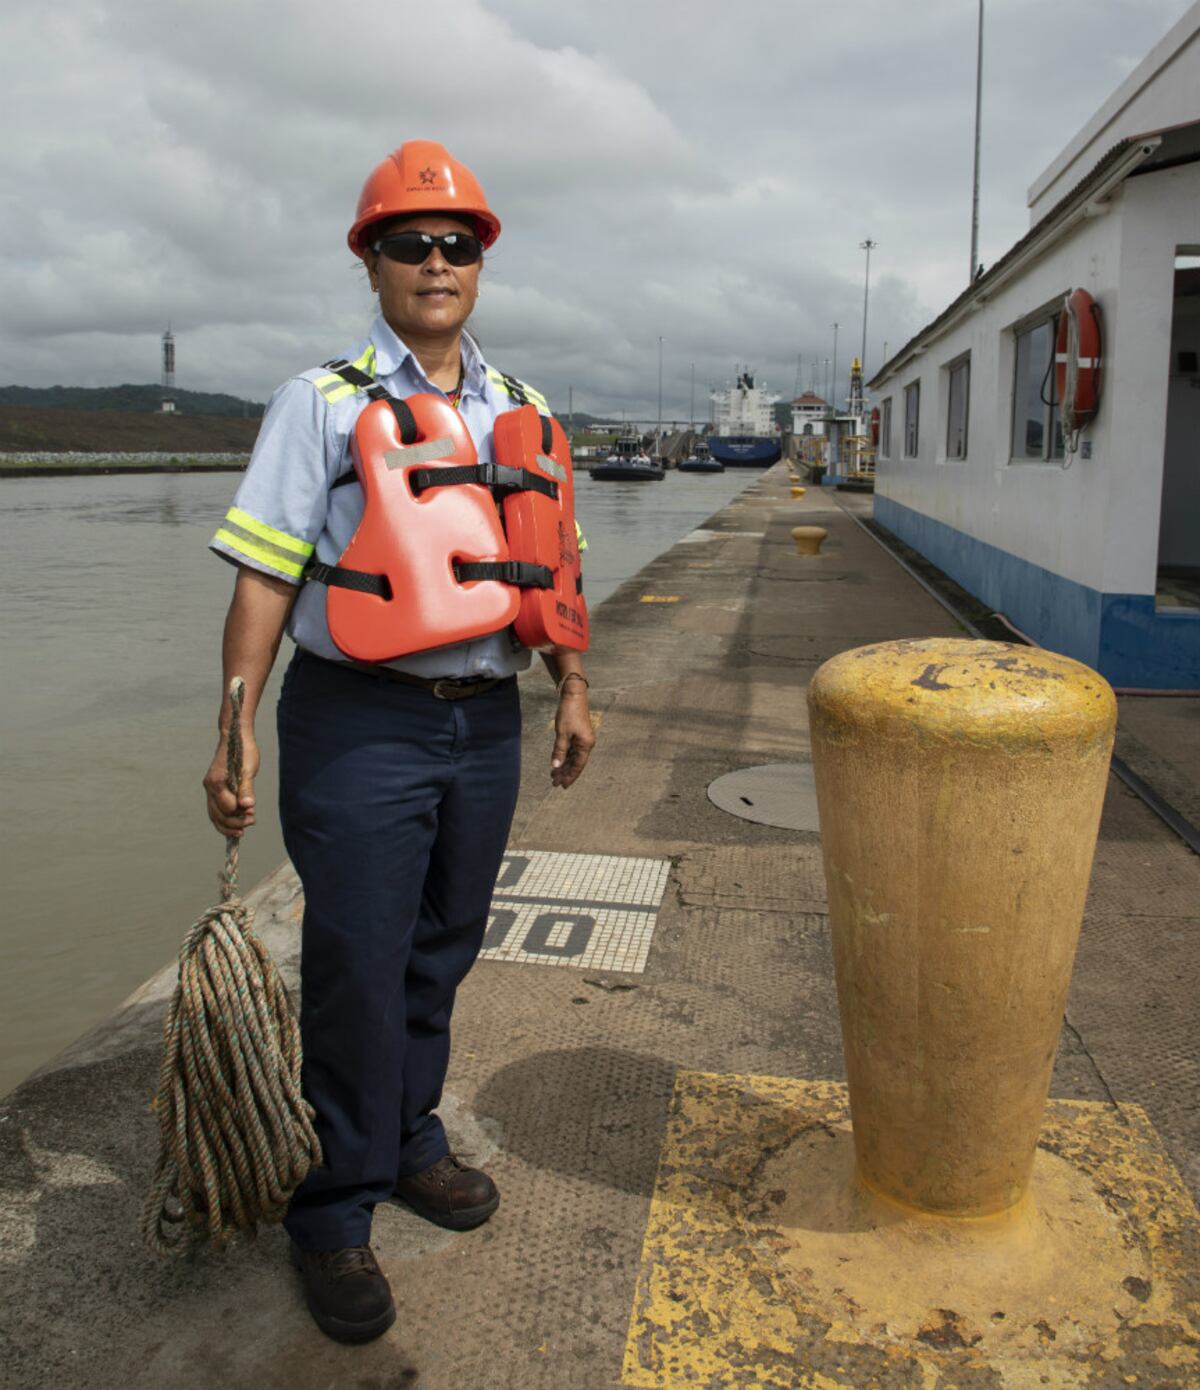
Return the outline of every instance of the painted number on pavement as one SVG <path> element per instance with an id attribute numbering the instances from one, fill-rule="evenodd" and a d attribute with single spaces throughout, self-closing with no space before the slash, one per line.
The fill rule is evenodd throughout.
<path id="1" fill-rule="evenodd" d="M 657 914 L 670 868 L 667 860 L 535 851 L 513 851 L 505 856 L 497 881 L 481 955 L 487 959 L 640 973 L 645 967 Z"/>

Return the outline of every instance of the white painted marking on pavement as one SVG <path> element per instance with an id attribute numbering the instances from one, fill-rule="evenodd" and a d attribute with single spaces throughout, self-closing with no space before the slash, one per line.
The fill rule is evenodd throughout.
<path id="1" fill-rule="evenodd" d="M 561 965 L 618 972 L 640 973 L 644 970 L 670 868 L 668 860 L 555 852 L 513 850 L 506 854 L 496 886 L 481 958 L 499 961 Z"/>

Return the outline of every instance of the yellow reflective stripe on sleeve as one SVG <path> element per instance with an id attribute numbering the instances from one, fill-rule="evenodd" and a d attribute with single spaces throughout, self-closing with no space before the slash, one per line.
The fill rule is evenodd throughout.
<path id="1" fill-rule="evenodd" d="M 375 373 L 376 351 L 374 344 L 370 344 L 352 365 L 367 374 L 373 377 Z"/>
<path id="2" fill-rule="evenodd" d="M 541 393 L 524 383 L 521 383 L 524 390 L 530 402 L 538 409 L 539 413 L 546 415 L 551 414 L 547 399 Z"/>
<path id="3" fill-rule="evenodd" d="M 226 520 L 254 536 L 286 551 L 292 552 L 303 560 L 308 558 L 314 552 L 314 545 L 289 535 L 265 524 L 234 505 L 226 513 Z"/>
<path id="4" fill-rule="evenodd" d="M 277 550 L 271 550 L 222 527 L 216 533 L 214 539 L 220 541 L 235 552 L 268 567 L 275 571 L 297 579 L 302 579 L 305 566 L 303 562 L 293 562 L 283 558 Z"/>
<path id="5" fill-rule="evenodd" d="M 583 534 L 577 518 L 574 522 L 577 541 L 577 547 L 580 552 L 586 551 L 588 547 L 586 539 Z"/>
<path id="6" fill-rule="evenodd" d="M 355 393 L 357 388 L 336 375 L 332 375 L 317 380 L 312 384 L 329 402 L 333 403 Z"/>

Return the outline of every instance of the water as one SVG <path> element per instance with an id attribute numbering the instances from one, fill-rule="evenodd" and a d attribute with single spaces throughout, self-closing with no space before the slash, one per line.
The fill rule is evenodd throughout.
<path id="1" fill-rule="evenodd" d="M 223 844 L 207 821 L 200 781 L 215 748 L 220 685 L 219 640 L 235 572 L 205 549 L 237 483 L 230 473 L 0 480 L 0 636 L 4 657 L 0 691 L 0 768 L 5 794 L 0 812 L 0 864 L 5 892 L 0 934 L 0 1095 L 107 1013 L 174 954 L 187 927 L 215 898 Z M 670 475 L 661 483 L 596 483 L 580 471 L 577 508 L 590 545 L 585 557 L 586 592 L 592 606 L 753 481 L 757 470 L 733 470 L 723 475 Z M 259 782 L 259 822 L 242 847 L 241 882 L 248 888 L 285 857 L 276 821 L 273 707 L 287 642 L 258 718 L 263 764 Z M 594 626 L 593 644 L 603 644 L 603 616 Z"/>

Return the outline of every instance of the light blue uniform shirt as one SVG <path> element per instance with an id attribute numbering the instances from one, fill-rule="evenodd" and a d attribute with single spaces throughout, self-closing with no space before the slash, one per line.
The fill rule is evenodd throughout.
<path id="1" fill-rule="evenodd" d="M 318 560 L 335 566 L 358 526 L 365 502 L 358 486 L 330 487 L 337 477 L 353 469 L 350 442 L 354 425 L 368 397 L 321 367 L 290 379 L 272 395 L 244 478 L 223 523 L 210 544 L 221 557 L 302 586 L 286 628 L 299 647 L 334 662 L 347 659 L 332 641 L 326 619 L 327 585 L 302 581 L 304 566 L 314 552 Z M 386 664 L 410 673 L 431 678 L 505 677 L 529 666 L 532 654 L 506 629 L 477 639 L 410 655 Z M 482 462 L 494 462 L 492 429 L 496 416 L 519 405 L 499 372 L 485 363 L 474 340 L 463 334 L 464 378 L 459 410 Z M 397 398 L 423 392 L 445 395 L 429 381 L 417 359 L 380 315 L 372 326 L 370 337 L 343 355 Z M 541 410 L 545 399 L 530 388 L 514 383 Z"/>

